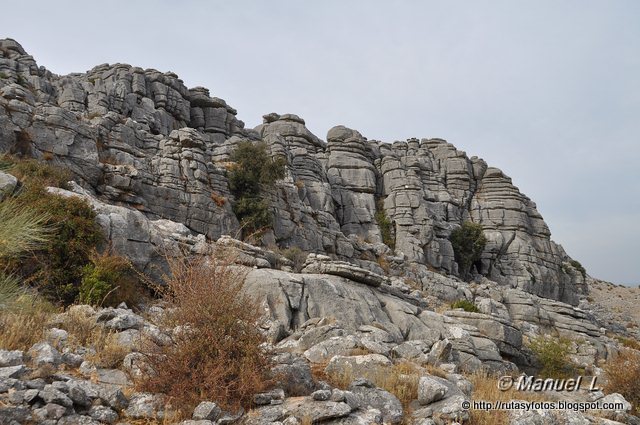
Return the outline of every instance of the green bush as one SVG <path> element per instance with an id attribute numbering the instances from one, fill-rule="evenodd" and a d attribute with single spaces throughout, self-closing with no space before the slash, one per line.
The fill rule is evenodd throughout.
<path id="1" fill-rule="evenodd" d="M 86 265 L 82 269 L 82 278 L 78 298 L 80 302 L 96 305 L 116 306 L 123 301 L 130 305 L 138 301 L 139 296 L 144 294 L 135 271 L 128 260 L 123 257 L 107 254 L 101 255 L 94 253 L 90 259 L 91 263 Z"/>
<path id="2" fill-rule="evenodd" d="M 529 346 L 541 368 L 539 374 L 545 378 L 561 378 L 569 376 L 575 370 L 575 366 L 569 358 L 570 341 L 565 338 L 555 339 L 545 336 L 540 336 L 531 340 Z"/>
<path id="3" fill-rule="evenodd" d="M 376 206 L 375 219 L 380 229 L 383 243 L 390 247 L 392 250 L 395 249 L 395 238 L 393 232 L 393 224 L 386 214 L 384 207 L 384 201 L 381 197 L 376 200 Z"/>
<path id="4" fill-rule="evenodd" d="M 12 163 L 10 171 L 20 179 L 22 184 L 18 194 L 12 200 L 18 208 L 45 217 L 42 224 L 51 229 L 51 235 L 33 251 L 28 262 L 16 256 L 0 258 L 0 270 L 4 270 L 18 278 L 25 284 L 35 287 L 44 295 L 51 300 L 68 304 L 73 303 L 78 295 L 83 275 L 83 269 L 90 261 L 90 254 L 104 239 L 101 229 L 95 221 L 95 213 L 87 202 L 79 198 L 58 196 L 47 192 L 46 186 L 64 184 L 70 177 L 69 171 L 32 160 L 21 160 L 9 159 Z"/>
<path id="5" fill-rule="evenodd" d="M 301 271 L 304 264 L 308 255 L 309 254 L 298 247 L 290 247 L 281 251 L 281 254 L 286 258 L 290 260 L 294 263 L 294 271 L 299 272 Z"/>
<path id="6" fill-rule="evenodd" d="M 228 176 L 230 189 L 235 198 L 233 209 L 242 226 L 244 236 L 272 226 L 272 217 L 269 207 L 269 202 L 264 197 L 266 191 L 274 186 L 275 182 L 285 176 L 285 158 L 271 158 L 265 143 L 253 143 L 249 141 L 241 141 L 229 159 L 236 163 L 229 171 Z"/>
<path id="7" fill-rule="evenodd" d="M 482 251 L 483 251 L 487 241 L 480 224 L 469 222 L 464 222 L 461 227 L 453 230 L 449 238 L 453 248 L 456 261 L 458 263 L 460 275 L 463 279 L 466 279 L 473 264 L 480 259 Z"/>
<path id="8" fill-rule="evenodd" d="M 584 278 L 586 278 L 586 270 L 582 265 L 581 263 L 576 260 L 570 260 L 569 262 L 573 268 L 577 270 L 583 277 Z"/>
<path id="9" fill-rule="evenodd" d="M 451 304 L 452 309 L 462 308 L 464 311 L 469 312 L 479 312 L 479 310 L 476 305 L 469 301 L 465 299 L 461 299 Z"/>

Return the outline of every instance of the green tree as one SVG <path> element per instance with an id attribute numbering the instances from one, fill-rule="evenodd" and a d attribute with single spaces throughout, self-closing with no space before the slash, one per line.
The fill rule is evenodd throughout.
<path id="1" fill-rule="evenodd" d="M 483 251 L 487 241 L 483 233 L 482 226 L 479 224 L 467 221 L 462 224 L 462 226 L 454 230 L 449 237 L 453 248 L 456 261 L 458 263 L 460 275 L 463 279 L 466 279 L 473 264 L 480 259 L 482 251 Z"/>
<path id="2" fill-rule="evenodd" d="M 272 225 L 272 215 L 269 209 L 269 202 L 264 197 L 266 191 L 274 186 L 275 182 L 285 176 L 285 159 L 281 157 L 273 158 L 269 153 L 266 144 L 262 142 L 256 143 L 248 141 L 241 141 L 229 158 L 235 163 L 228 173 L 230 189 L 235 198 L 233 209 L 242 226 L 243 234 L 249 234 Z"/>

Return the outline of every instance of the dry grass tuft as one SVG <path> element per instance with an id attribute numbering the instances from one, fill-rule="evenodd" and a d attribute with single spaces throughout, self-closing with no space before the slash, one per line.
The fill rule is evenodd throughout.
<path id="1" fill-rule="evenodd" d="M 228 262 L 211 258 L 206 261 L 181 261 L 172 263 L 172 276 L 168 278 L 164 296 L 170 307 L 162 326 L 173 330 L 174 344 L 149 350 L 147 354 L 150 366 L 156 372 L 137 383 L 139 389 L 167 394 L 171 404 L 190 412 L 201 399 L 215 400 L 224 408 L 234 410 L 240 406 L 249 407 L 254 394 L 266 389 L 269 383 L 266 375 L 270 369 L 270 362 L 261 345 L 266 340 L 256 327 L 261 315 L 258 305 L 242 291 L 244 275 L 239 268 L 230 266 Z"/>
<path id="2" fill-rule="evenodd" d="M 47 322 L 49 321 L 50 313 L 45 311 L 4 311 L 0 313 L 0 348 L 8 350 L 20 350 L 25 351 L 38 342 L 43 340 Z"/>
<path id="3" fill-rule="evenodd" d="M 616 392 L 622 394 L 633 406 L 632 414 L 637 415 L 640 411 L 640 352 L 632 349 L 623 349 L 621 352 L 607 363 L 604 368 L 607 380 L 605 388 L 605 393 L 611 393 Z"/>
<path id="4" fill-rule="evenodd" d="M 508 402 L 512 400 L 539 401 L 548 401 L 543 394 L 533 392 L 517 391 L 513 389 L 507 391 L 503 391 L 498 388 L 498 383 L 499 377 L 487 374 L 486 372 L 478 372 L 467 377 L 473 385 L 473 399 L 491 402 L 495 404 L 495 402 L 500 401 Z M 470 423 L 477 425 L 509 425 L 509 411 L 497 410 L 486 411 L 473 409 L 469 411 L 471 419 Z"/>
<path id="5" fill-rule="evenodd" d="M 389 367 L 377 367 L 372 369 L 365 377 L 379 387 L 393 394 L 399 399 L 402 404 L 404 409 L 407 410 L 411 401 L 417 399 L 418 385 L 420 377 L 425 375 L 424 370 L 413 364 L 408 362 L 401 362 Z M 352 381 L 360 377 L 353 375 L 351 369 L 339 374 L 327 374 L 323 371 L 318 370 L 322 365 L 318 364 L 312 366 L 312 370 L 314 377 L 323 379 L 333 386 L 342 389 L 347 389 Z"/>
<path id="6" fill-rule="evenodd" d="M 121 366 L 126 355 L 131 352 L 128 348 L 123 346 L 118 343 L 117 336 L 113 333 L 101 329 L 94 333 L 90 346 L 96 350 L 95 354 L 87 356 L 87 360 L 92 361 L 97 367 L 106 368 L 117 368 Z"/>

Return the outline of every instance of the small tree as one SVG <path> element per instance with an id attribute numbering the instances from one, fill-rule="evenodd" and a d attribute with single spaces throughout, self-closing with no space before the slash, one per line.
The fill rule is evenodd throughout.
<path id="1" fill-rule="evenodd" d="M 466 279 L 473 264 L 480 259 L 482 251 L 484 250 L 487 240 L 483 233 L 482 226 L 479 224 L 471 222 L 464 222 L 461 227 L 454 230 L 449 237 L 453 248 L 456 261 L 459 266 L 459 271 L 462 278 Z"/>
<path id="2" fill-rule="evenodd" d="M 243 233 L 247 234 L 272 225 L 272 216 L 269 210 L 269 202 L 263 197 L 266 191 L 274 186 L 275 182 L 285 176 L 285 158 L 271 158 L 265 143 L 253 143 L 249 141 L 241 141 L 230 158 L 235 164 L 228 173 L 230 189 L 235 198 L 233 209 L 243 228 Z"/>

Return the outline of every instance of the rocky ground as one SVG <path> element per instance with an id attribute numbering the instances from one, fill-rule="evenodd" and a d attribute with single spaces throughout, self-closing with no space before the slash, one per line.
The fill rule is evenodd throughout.
<path id="1" fill-rule="evenodd" d="M 275 363 L 274 370 L 282 378 L 273 390 L 254 396 L 254 407 L 248 412 L 223 412 L 213 400 L 204 400 L 185 424 L 238 423 L 259 424 L 296 423 L 357 424 L 408 423 L 425 424 L 470 423 L 470 412 L 462 408 L 462 401 L 480 398 L 471 382 L 480 370 L 517 376 L 519 368 L 534 361 L 524 341 L 549 330 L 572 339 L 572 361 L 592 368 L 598 357 L 608 357 L 620 347 L 580 309 L 492 283 L 469 284 L 441 275 L 437 278 L 465 294 L 481 309 L 476 313 L 450 309 L 438 313 L 430 309 L 424 291 L 409 288 L 401 279 L 389 278 L 325 256 L 309 255 L 300 273 L 293 273 L 288 262 L 277 254 L 228 238 L 222 238 L 213 249 L 235 249 L 238 264 L 247 268 L 246 289 L 262 302 L 270 318 L 263 325 Z M 132 381 L 147 371 L 141 341 L 163 344 L 171 343 L 171 329 L 162 329 L 156 324 L 164 309 L 157 305 L 137 314 L 125 306 L 98 310 L 88 306 L 75 306 L 51 321 L 46 339 L 25 352 L 0 351 L 0 423 L 92 424 L 97 423 L 134 423 L 140 419 L 171 422 L 171 409 L 163 404 L 163 395 L 134 392 Z M 70 317 L 81 318 L 115 333 L 117 344 L 126 348 L 127 355 L 113 368 L 99 368 L 90 360 L 93 349 L 70 344 L 69 332 L 62 330 Z M 509 423 L 582 423 L 589 424 L 640 423 L 640 419 L 621 411 L 587 413 L 540 411 L 513 411 Z M 410 372 L 404 369 L 401 375 L 416 381 L 415 399 L 404 407 L 396 395 L 372 383 L 399 365 L 413 365 Z M 582 392 L 571 395 L 572 401 L 623 401 L 620 395 Z M 335 376 L 346 378 L 343 389 L 331 385 Z M 552 392 L 545 400 L 559 399 Z"/>
<path id="2" fill-rule="evenodd" d="M 594 280 L 589 285 L 589 294 L 586 299 L 586 305 L 593 310 L 598 312 L 598 316 L 607 322 L 610 328 L 617 333 L 624 335 L 632 336 L 636 339 L 640 339 L 640 310 L 638 306 L 640 302 L 640 288 L 621 285 L 617 285 L 612 283 L 599 280 Z"/>

